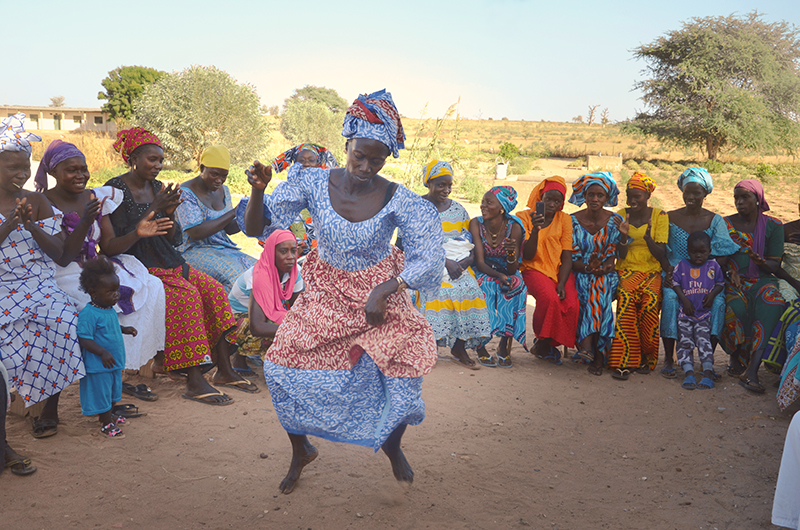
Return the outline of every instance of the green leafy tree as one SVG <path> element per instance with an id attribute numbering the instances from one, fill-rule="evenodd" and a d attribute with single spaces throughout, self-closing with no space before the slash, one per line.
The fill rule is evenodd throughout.
<path id="1" fill-rule="evenodd" d="M 132 117 L 134 109 L 134 101 L 141 96 L 145 89 L 167 74 L 162 71 L 147 67 L 139 66 L 123 66 L 110 71 L 107 77 L 100 82 L 106 92 L 98 92 L 98 100 L 108 100 L 102 105 L 101 110 L 108 113 L 112 120 L 128 120 Z"/>
<path id="2" fill-rule="evenodd" d="M 290 102 L 295 101 L 313 101 L 325 105 L 331 112 L 345 112 L 348 107 L 347 101 L 338 94 L 336 90 L 324 87 L 319 87 L 307 85 L 305 87 L 295 90 L 291 97 L 285 100 L 284 109 L 287 110 Z"/>
<path id="3" fill-rule="evenodd" d="M 287 103 L 287 107 L 281 118 L 281 131 L 286 138 L 297 144 L 307 142 L 319 144 L 329 149 L 339 161 L 343 161 L 344 149 L 344 139 L 341 134 L 344 116 L 344 112 L 334 112 L 324 103 L 312 100 L 290 99 Z"/>
<path id="4" fill-rule="evenodd" d="M 261 116 L 258 95 L 251 85 L 239 83 L 226 72 L 215 67 L 193 66 L 182 71 L 166 75 L 147 88 L 135 104 L 134 123 L 156 133 L 164 145 L 166 155 L 171 164 L 182 166 L 196 165 L 204 148 L 210 145 L 223 144 L 229 149 L 233 164 L 244 164 L 264 155 L 268 144 L 268 128 L 266 118 Z"/>
<path id="5" fill-rule="evenodd" d="M 646 111 L 641 112 L 624 128 L 630 132 L 644 133 L 682 146 L 703 145 L 710 160 L 716 160 L 722 148 L 728 146 L 759 151 L 780 147 L 794 153 L 800 144 L 800 35 L 796 27 L 785 22 L 767 23 L 757 11 L 744 16 L 693 18 L 680 29 L 672 31 L 650 43 L 634 49 L 634 56 L 648 63 L 644 72 L 649 78 L 636 84 L 635 88 L 642 90 Z"/>

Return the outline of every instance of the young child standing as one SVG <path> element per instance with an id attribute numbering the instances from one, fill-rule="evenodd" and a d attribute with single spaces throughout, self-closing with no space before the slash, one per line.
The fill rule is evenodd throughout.
<path id="1" fill-rule="evenodd" d="M 688 260 L 682 260 L 673 270 L 673 287 L 681 304 L 678 314 L 678 337 L 677 356 L 678 362 L 686 375 L 682 387 L 690 390 L 714 388 L 713 375 L 713 351 L 711 343 L 711 310 L 714 299 L 724 289 L 724 278 L 720 265 L 714 260 L 709 260 L 711 249 L 711 240 L 709 235 L 701 230 L 689 235 L 687 242 Z M 698 384 L 694 375 L 693 348 L 697 348 L 703 371 L 703 378 Z"/>
<path id="2" fill-rule="evenodd" d="M 121 400 L 122 383 L 121 372 L 125 365 L 125 351 L 122 333 L 137 336 L 137 330 L 132 327 L 120 326 L 117 314 L 113 307 L 119 299 L 119 291 L 120 283 L 112 263 L 102 257 L 85 262 L 79 279 L 81 288 L 91 296 L 91 302 L 79 313 L 77 331 L 78 338 L 82 351 L 87 374 L 80 382 L 80 397 L 82 413 L 88 416 L 98 414 L 102 433 L 110 438 L 120 438 L 125 435 L 117 425 L 125 422 L 124 417 L 113 417 L 112 412 L 113 404 Z"/>

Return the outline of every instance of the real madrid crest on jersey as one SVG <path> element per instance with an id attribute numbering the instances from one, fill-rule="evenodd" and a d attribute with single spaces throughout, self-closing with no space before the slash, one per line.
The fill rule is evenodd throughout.
<path id="1" fill-rule="evenodd" d="M 711 266 L 708 270 L 707 275 L 708 273 L 708 278 L 712 280 L 715 279 L 715 269 L 712 267 Z"/>

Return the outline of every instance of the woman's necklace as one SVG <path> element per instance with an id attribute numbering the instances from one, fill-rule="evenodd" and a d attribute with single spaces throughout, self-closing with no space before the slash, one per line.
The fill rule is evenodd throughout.
<path id="1" fill-rule="evenodd" d="M 505 229 L 504 231 L 505 225 L 505 219 L 499 230 L 496 234 L 491 232 L 488 226 L 488 224 L 484 223 L 485 230 L 490 235 L 491 241 L 492 246 L 495 247 L 497 242 L 497 238 L 502 234 L 504 235 Z"/>

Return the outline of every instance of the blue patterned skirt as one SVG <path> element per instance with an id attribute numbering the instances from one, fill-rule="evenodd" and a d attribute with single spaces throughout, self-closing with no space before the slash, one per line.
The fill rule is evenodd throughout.
<path id="1" fill-rule="evenodd" d="M 290 434 L 316 436 L 333 442 L 344 442 L 373 448 L 376 453 L 400 424 L 416 425 L 422 422 L 425 416 L 425 406 L 421 397 L 422 377 L 389 377 L 384 375 L 366 352 L 350 370 L 319 370 L 285 367 L 265 359 L 264 366 L 265 378 L 281 425 Z"/>
<path id="2" fill-rule="evenodd" d="M 236 249 L 196 246 L 185 251 L 182 255 L 190 266 L 210 276 L 222 284 L 225 289 L 226 293 L 230 293 L 234 283 L 241 274 L 255 264 L 256 259 Z"/>

